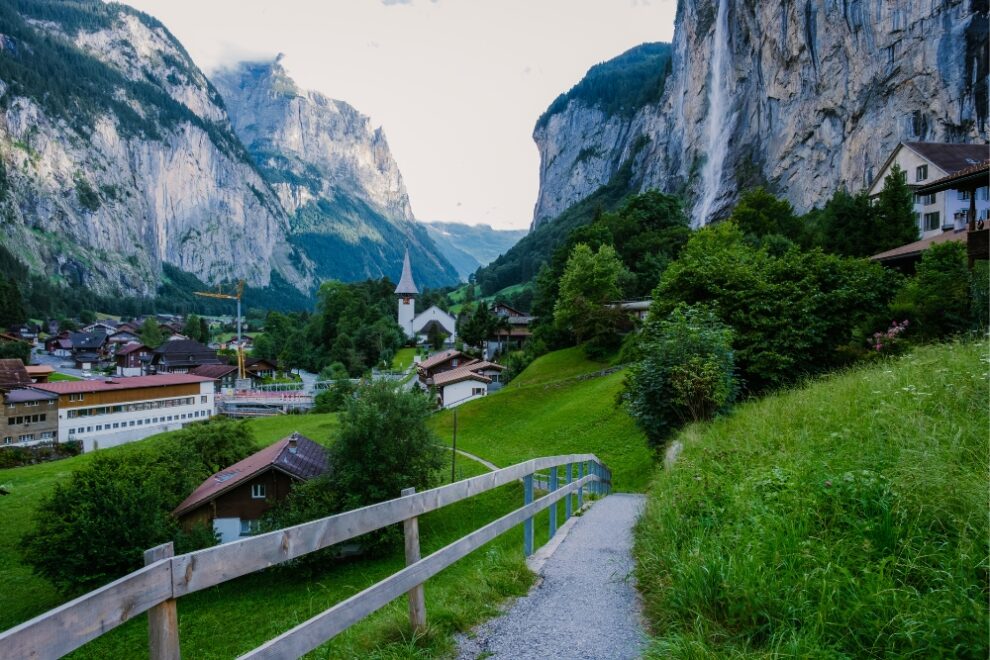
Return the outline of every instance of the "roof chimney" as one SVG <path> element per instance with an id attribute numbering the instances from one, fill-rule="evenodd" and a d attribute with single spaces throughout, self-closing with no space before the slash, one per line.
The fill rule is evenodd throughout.
<path id="1" fill-rule="evenodd" d="M 297 453 L 297 448 L 298 444 L 295 432 L 289 439 L 288 448 L 289 452 L 293 454 Z"/>

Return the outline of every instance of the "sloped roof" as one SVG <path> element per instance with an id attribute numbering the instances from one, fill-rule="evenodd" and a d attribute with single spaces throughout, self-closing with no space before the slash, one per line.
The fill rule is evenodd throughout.
<path id="1" fill-rule="evenodd" d="M 904 142 L 905 145 L 946 172 L 955 172 L 988 159 L 990 155 L 990 145 L 982 144 L 947 143 L 925 142 Z"/>
<path id="2" fill-rule="evenodd" d="M 70 335 L 73 350 L 99 350 L 107 343 L 108 335 L 102 331 L 95 331 L 93 332 L 84 332 L 74 333 Z"/>
<path id="3" fill-rule="evenodd" d="M 414 282 L 411 270 L 409 251 L 406 249 L 404 257 L 402 273 L 398 284 L 395 290 L 394 294 L 418 294 L 418 290 Z"/>
<path id="4" fill-rule="evenodd" d="M 8 390 L 27 385 L 32 385 L 33 383 L 23 363 L 20 359 L 0 359 L 0 390 Z"/>
<path id="5" fill-rule="evenodd" d="M 916 194 L 922 195 L 941 191 L 964 185 L 979 187 L 987 185 L 987 175 L 990 171 L 990 160 L 984 160 L 983 162 L 971 165 L 920 187 L 916 190 Z"/>
<path id="6" fill-rule="evenodd" d="M 121 391 L 130 389 L 199 383 L 211 381 L 213 379 L 187 374 L 161 374 L 156 375 L 129 377 L 118 377 L 96 380 L 74 381 L 64 381 L 49 383 L 30 384 L 33 388 L 59 394 L 70 394 L 116 390 Z"/>
<path id="7" fill-rule="evenodd" d="M 461 352 L 455 349 L 449 349 L 432 355 L 419 363 L 418 366 L 423 369 L 429 369 L 450 359 L 461 355 Z"/>
<path id="8" fill-rule="evenodd" d="M 279 469 L 300 480 L 306 480 L 323 474 L 328 468 L 327 454 L 325 448 L 297 432 L 216 473 L 207 479 L 173 511 L 173 515 L 179 516 L 200 506 L 272 467 Z"/>
<path id="9" fill-rule="evenodd" d="M 175 339 L 166 341 L 154 351 L 154 363 L 159 364 L 178 366 L 191 366 L 205 364 L 218 364 L 222 362 L 217 356 L 216 351 L 194 340 L 188 339 Z"/>
<path id="10" fill-rule="evenodd" d="M 477 364 L 473 364 L 468 366 L 462 367 L 436 374 L 433 378 L 433 384 L 437 387 L 442 387 L 450 385 L 454 383 L 466 380 L 474 380 L 485 383 L 490 383 L 491 379 L 476 372 Z"/>
<path id="11" fill-rule="evenodd" d="M 22 388 L 11 390 L 4 398 L 6 403 L 21 403 L 35 401 L 43 401 L 57 399 L 57 395 L 48 392 L 44 392 L 33 389 Z"/>
<path id="12" fill-rule="evenodd" d="M 963 242 L 967 240 L 967 232 L 963 230 L 961 231 L 948 231 L 917 241 L 900 246 L 869 257 L 870 260 L 883 261 L 917 255 L 923 252 L 933 245 L 938 243 L 958 241 Z"/>
<path id="13" fill-rule="evenodd" d="M 189 371 L 190 374 L 215 379 L 219 379 L 238 371 L 238 366 L 229 364 L 209 364 L 207 365 L 201 365 Z"/>
<path id="14" fill-rule="evenodd" d="M 126 355 L 141 349 L 145 349 L 150 352 L 154 350 L 142 343 L 138 342 L 129 342 L 117 350 L 116 355 Z"/>

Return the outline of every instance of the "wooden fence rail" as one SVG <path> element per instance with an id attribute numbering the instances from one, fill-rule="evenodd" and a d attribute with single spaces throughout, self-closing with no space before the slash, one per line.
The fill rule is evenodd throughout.
<path id="1" fill-rule="evenodd" d="M 173 557 L 170 543 L 145 552 L 147 566 L 0 634 L 0 658 L 58 658 L 148 610 L 151 659 L 179 658 L 176 598 L 360 536 L 397 523 L 405 523 L 407 567 L 281 635 L 242 657 L 256 658 L 296 657 L 312 650 L 401 595 L 409 593 L 411 624 L 415 627 L 426 625 L 421 586 L 426 580 L 474 550 L 521 523 L 525 523 L 524 550 L 527 556 L 533 552 L 532 517 L 567 497 L 565 516 L 571 516 L 572 496 L 576 493 L 580 509 L 586 487 L 595 494 L 607 494 L 611 488 L 611 472 L 593 453 L 539 458 L 419 493 L 404 491 L 401 497 L 288 528 Z M 417 518 L 424 514 L 522 479 L 525 505 L 420 560 Z M 545 496 L 533 501 L 534 472 L 551 469 Z M 567 466 L 567 482 L 558 488 L 557 467 Z M 551 536 L 556 528 L 556 505 L 552 510 Z M 577 464 L 577 478 L 572 481 L 573 465 Z"/>

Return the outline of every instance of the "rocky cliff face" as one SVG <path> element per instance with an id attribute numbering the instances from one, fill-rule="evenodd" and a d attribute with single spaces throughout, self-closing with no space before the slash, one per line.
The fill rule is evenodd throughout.
<path id="1" fill-rule="evenodd" d="M 276 58 L 275 62 L 245 63 L 212 76 L 226 103 L 235 129 L 290 217 L 290 242 L 313 263 L 318 277 L 349 280 L 387 275 L 397 278 L 405 247 L 409 247 L 419 280 L 428 287 L 456 282 L 458 276 L 419 223 L 415 222 L 399 169 L 392 156 L 382 129 L 372 127 L 370 120 L 345 102 L 331 99 L 319 93 L 299 89 Z"/>
<path id="2" fill-rule="evenodd" d="M 863 0 L 756 3 L 743 0 L 682 0 L 679 4 L 670 76 L 665 79 L 660 102 L 645 104 L 630 117 L 600 116 L 594 104 L 575 99 L 551 115 L 534 133 L 543 160 L 540 197 L 534 216 L 535 226 L 610 180 L 624 163 L 632 167 L 634 188 L 687 193 L 696 226 L 724 216 L 742 188 L 762 184 L 787 197 L 800 212 L 823 202 L 839 185 L 855 189 L 865 186 L 899 141 L 987 141 L 987 0 Z"/>
<path id="3" fill-rule="evenodd" d="M 289 229 L 289 218 L 235 136 L 219 95 L 168 31 L 151 18 L 122 6 L 79 3 L 69 6 L 40 0 L 0 4 L 0 197 L 2 244 L 37 271 L 109 295 L 152 295 L 160 279 L 162 262 L 170 263 L 209 282 L 242 278 L 257 286 L 268 285 L 272 269 L 302 289 L 314 285 L 310 266 L 283 240 Z"/>

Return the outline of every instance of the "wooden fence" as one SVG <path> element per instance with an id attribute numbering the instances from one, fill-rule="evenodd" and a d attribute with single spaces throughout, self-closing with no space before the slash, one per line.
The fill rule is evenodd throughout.
<path id="1" fill-rule="evenodd" d="M 154 660 L 180 658 L 176 598 L 243 576 L 397 523 L 404 523 L 407 567 L 245 654 L 243 658 L 276 658 L 297 657 L 307 653 L 403 594 L 409 594 L 410 622 L 415 629 L 426 625 L 422 583 L 469 553 L 517 525 L 524 524 L 524 552 L 528 557 L 533 551 L 533 516 L 550 507 L 550 537 L 557 530 L 557 501 L 566 500 L 565 517 L 571 516 L 575 497 L 579 509 L 583 504 L 585 489 L 598 496 L 611 491 L 611 472 L 593 453 L 539 458 L 419 493 L 407 488 L 398 498 L 299 525 L 174 557 L 171 542 L 145 552 L 145 567 L 0 634 L 0 658 L 58 658 L 148 610 L 150 657 Z M 524 505 L 422 559 L 419 552 L 418 516 L 522 479 L 524 484 Z M 549 493 L 536 500 L 533 496 L 535 472 L 549 472 L 535 477 L 546 485 Z"/>

